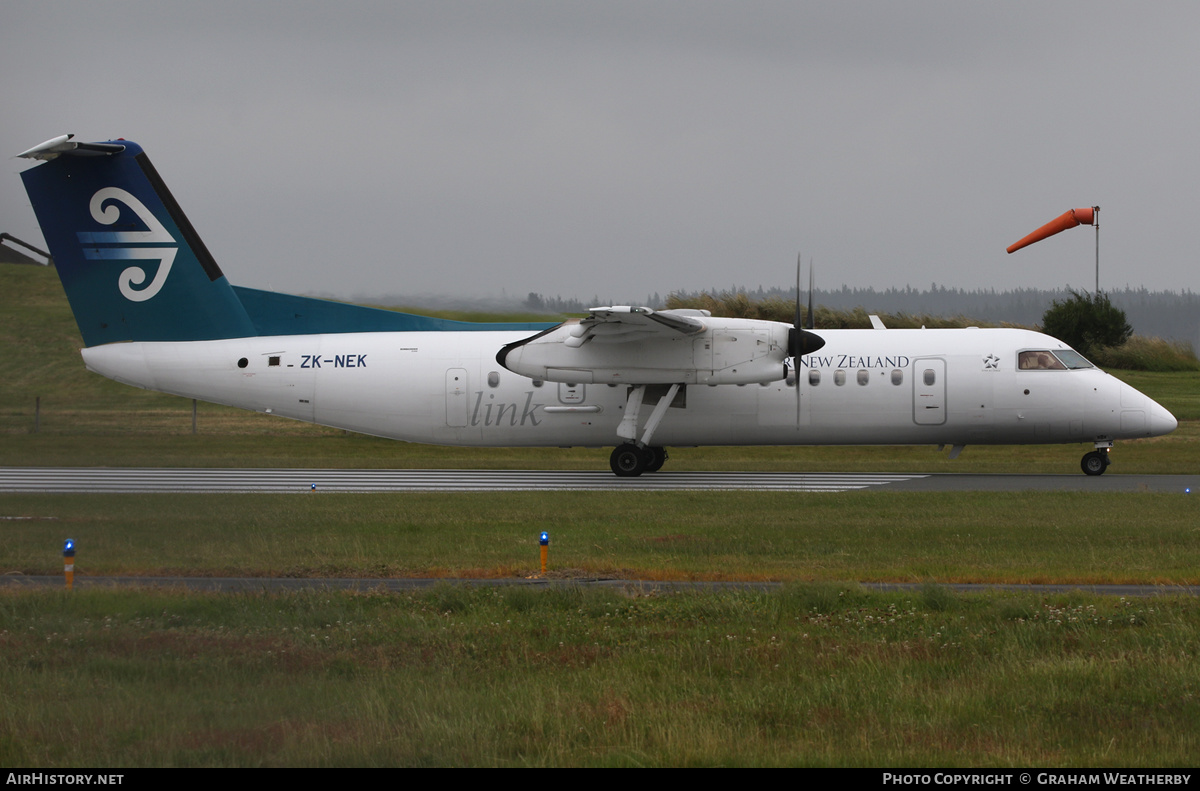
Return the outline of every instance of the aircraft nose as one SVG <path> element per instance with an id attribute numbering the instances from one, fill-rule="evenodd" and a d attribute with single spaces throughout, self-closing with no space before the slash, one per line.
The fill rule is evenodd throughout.
<path id="1" fill-rule="evenodd" d="M 1175 417 L 1166 409 L 1156 402 L 1151 399 L 1150 417 L 1150 432 L 1152 436 L 1164 435 L 1173 431 L 1177 428 L 1178 423 Z"/>

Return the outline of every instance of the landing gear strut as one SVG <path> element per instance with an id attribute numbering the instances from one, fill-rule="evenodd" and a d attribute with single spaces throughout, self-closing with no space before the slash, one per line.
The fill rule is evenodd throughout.
<path id="1" fill-rule="evenodd" d="M 1083 455 L 1081 462 L 1081 468 L 1083 472 L 1090 476 L 1097 476 L 1103 474 L 1111 462 L 1108 453 L 1108 448 L 1100 448 Z"/>
<path id="2" fill-rule="evenodd" d="M 615 448 L 610 458 L 610 468 L 618 477 L 636 477 L 645 472 L 657 472 L 669 457 L 663 447 L 650 445 L 652 436 L 680 389 L 680 384 L 673 384 L 657 402 L 647 423 L 640 441 L 636 441 L 639 414 L 646 388 L 645 384 L 631 388 L 627 398 L 625 413 L 617 430 L 617 435 L 627 441 Z"/>

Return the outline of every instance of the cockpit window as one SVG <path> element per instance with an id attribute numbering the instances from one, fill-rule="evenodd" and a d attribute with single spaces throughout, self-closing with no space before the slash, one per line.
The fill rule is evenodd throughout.
<path id="1" fill-rule="evenodd" d="M 1068 350 L 1059 350 L 1054 353 L 1069 369 L 1093 368 L 1095 366 L 1087 360 L 1080 354 L 1076 351 L 1067 349 Z"/>
<path id="2" fill-rule="evenodd" d="M 1061 370 L 1085 368 L 1095 367 L 1074 350 L 1060 350 L 1053 352 L 1045 350 L 1020 351 L 1018 358 L 1018 369 L 1023 370 Z"/>

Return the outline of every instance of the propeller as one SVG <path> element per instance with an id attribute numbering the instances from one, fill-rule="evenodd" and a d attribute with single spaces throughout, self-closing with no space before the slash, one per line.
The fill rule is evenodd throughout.
<path id="1" fill-rule="evenodd" d="M 797 428 L 800 424 L 800 357 L 817 351 L 825 345 L 825 340 L 810 330 L 814 329 L 813 292 L 813 269 L 810 263 L 810 275 L 807 329 L 802 326 L 801 303 L 801 265 L 802 254 L 798 254 L 796 276 L 797 280 L 796 295 L 796 305 L 793 326 L 789 331 L 788 346 L 788 353 L 792 358 L 792 371 L 795 378 L 797 413 Z"/>

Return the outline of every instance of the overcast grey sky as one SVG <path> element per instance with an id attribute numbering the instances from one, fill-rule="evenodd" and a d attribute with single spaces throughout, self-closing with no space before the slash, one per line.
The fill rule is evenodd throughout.
<path id="1" fill-rule="evenodd" d="M 1101 205 L 1101 286 L 1200 290 L 1194 257 L 1200 159 L 1200 2 L 510 2 L 41 2 L 0 3 L 0 141 L 8 168 L 0 186 L 0 229 L 35 242 L 41 238 L 17 174 L 30 165 L 11 156 L 62 132 L 90 141 L 123 137 L 142 143 L 232 283 L 287 292 L 546 295 L 635 299 L 654 291 L 791 283 L 798 249 L 816 260 L 819 285 L 833 286 L 1092 287 L 1095 232 L 1080 227 L 1009 256 L 1004 247 L 1070 208 Z"/>

